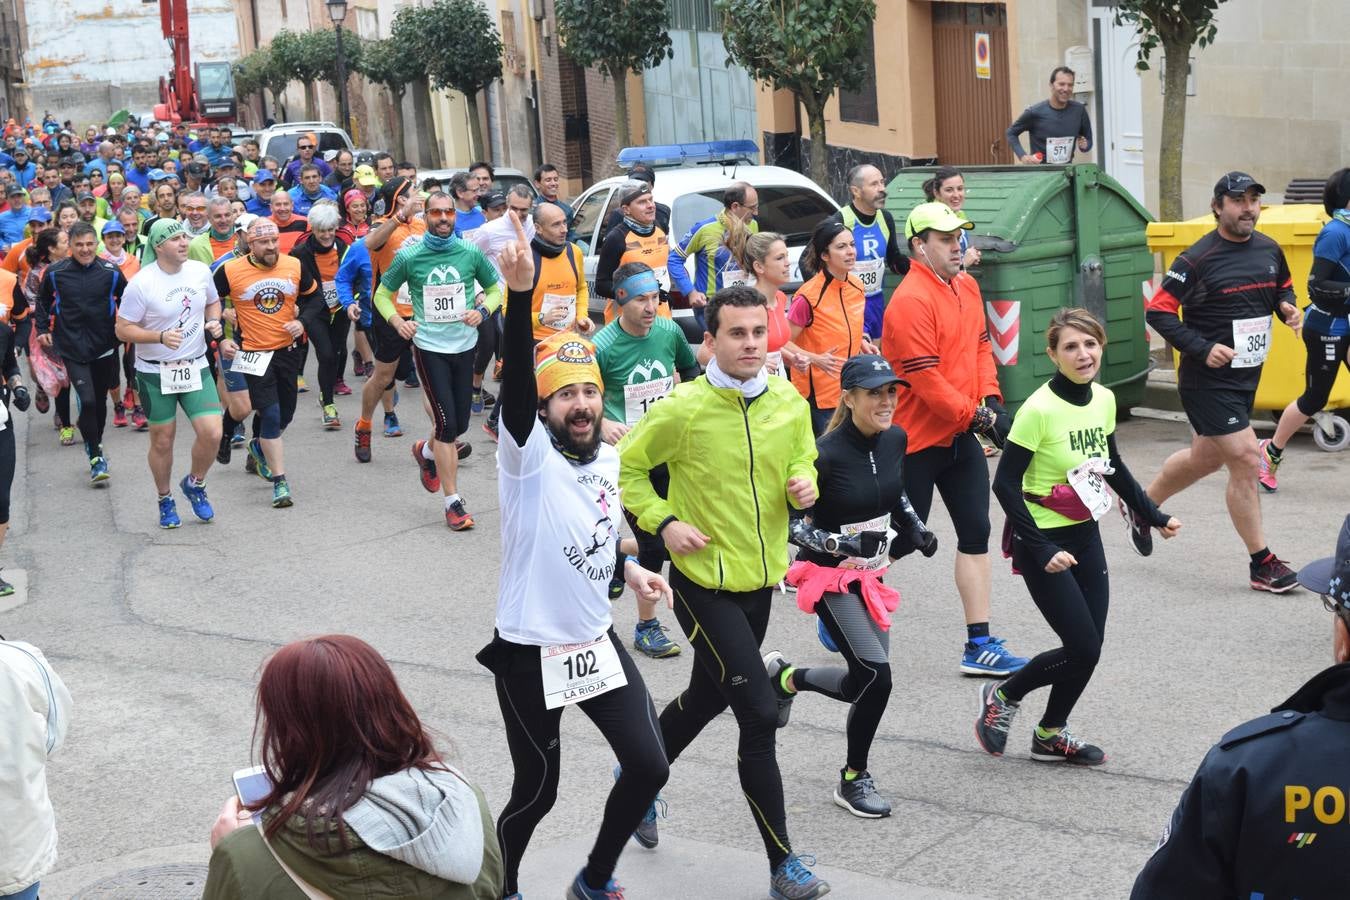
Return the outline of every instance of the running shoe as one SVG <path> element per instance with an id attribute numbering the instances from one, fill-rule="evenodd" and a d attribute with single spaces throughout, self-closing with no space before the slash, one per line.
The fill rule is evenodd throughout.
<path id="1" fill-rule="evenodd" d="M 384 414 L 384 433 L 385 437 L 395 437 L 402 436 L 403 432 L 396 413 L 394 412 L 389 412 Z"/>
<path id="2" fill-rule="evenodd" d="M 1277 472 L 1280 462 L 1273 458 L 1269 451 L 1269 447 L 1272 442 L 1269 438 L 1259 441 L 1258 445 L 1260 452 L 1258 482 L 1262 489 L 1269 493 L 1278 492 Z"/>
<path id="3" fill-rule="evenodd" d="M 1153 540 L 1152 531 L 1147 521 L 1123 503 L 1118 503 L 1119 510 L 1124 521 L 1131 546 L 1135 553 L 1142 557 L 1149 557 L 1153 550 Z"/>
<path id="4" fill-rule="evenodd" d="M 481 394 L 484 407 L 489 409 L 495 406 L 496 402 L 496 397 L 485 389 L 481 389 Z"/>
<path id="5" fill-rule="evenodd" d="M 352 354 L 353 370 L 354 377 L 360 377 L 366 374 L 362 354 L 359 350 L 353 350 Z"/>
<path id="6" fill-rule="evenodd" d="M 309 391 L 305 380 L 303 376 L 297 376 L 296 385 L 297 383 L 297 393 L 304 393 Z"/>
<path id="7" fill-rule="evenodd" d="M 467 512 L 461 499 L 457 499 L 445 509 L 445 516 L 447 524 L 452 530 L 459 531 L 471 529 L 474 525 L 474 520 Z"/>
<path id="8" fill-rule="evenodd" d="M 272 508 L 288 508 L 292 506 L 293 502 L 290 489 L 287 482 L 285 480 L 274 482 L 273 487 Z"/>
<path id="9" fill-rule="evenodd" d="M 639 824 L 633 834 L 633 838 L 642 846 L 647 849 L 654 849 L 659 843 L 658 815 L 662 818 L 668 818 L 668 805 L 659 795 L 654 799 L 643 819 Z M 613 770 L 614 780 L 618 780 L 621 774 L 621 766 L 616 765 Z"/>
<path id="10" fill-rule="evenodd" d="M 130 416 L 130 421 L 135 430 L 139 432 L 143 432 L 147 430 L 149 426 L 148 420 L 142 408 L 138 405 L 133 407 Z"/>
<path id="11" fill-rule="evenodd" d="M 1253 590 L 1283 593 L 1298 587 L 1296 575 L 1283 560 L 1278 559 L 1272 552 L 1260 565 L 1250 565 L 1250 586 Z"/>
<path id="12" fill-rule="evenodd" d="M 44 415 L 49 411 L 50 405 L 50 398 L 42 388 L 38 387 L 35 394 L 34 403 L 38 413 Z"/>
<path id="13" fill-rule="evenodd" d="M 268 465 L 259 439 L 255 438 L 248 443 L 248 452 L 251 460 L 253 460 L 255 468 L 254 474 L 266 481 L 271 482 L 272 478 L 272 473 Z"/>
<path id="14" fill-rule="evenodd" d="M 336 406 L 332 404 L 322 405 L 322 427 L 326 430 L 337 430 L 341 428 L 341 421 Z"/>
<path id="15" fill-rule="evenodd" d="M 1064 762 L 1071 765 L 1088 766 L 1101 765 L 1107 761 L 1106 755 L 1102 749 L 1073 736 L 1067 728 L 1061 728 L 1058 733 L 1043 740 L 1033 732 L 1031 755 L 1032 760 L 1051 762 Z"/>
<path id="16" fill-rule="evenodd" d="M 790 668 L 790 664 L 785 660 L 780 652 L 775 650 L 764 654 L 762 660 L 773 689 L 777 704 L 777 728 L 783 728 L 788 724 L 791 708 L 795 695 L 783 689 L 780 675 L 784 669 Z"/>
<path id="17" fill-rule="evenodd" d="M 482 427 L 483 431 L 491 438 L 494 443 L 499 442 L 499 436 L 497 428 L 490 422 L 483 422 Z"/>
<path id="18" fill-rule="evenodd" d="M 1012 654 L 1004 645 L 1003 638 L 991 637 L 981 644 L 966 641 L 960 668 L 961 674 L 994 677 L 1005 677 L 1023 668 L 1029 660 Z"/>
<path id="19" fill-rule="evenodd" d="M 827 650 L 833 653 L 839 653 L 838 648 L 823 621 L 817 618 L 817 628 L 819 641 Z"/>
<path id="20" fill-rule="evenodd" d="M 502 362 L 499 358 L 494 364 L 493 379 L 496 382 L 501 382 L 502 378 Z"/>
<path id="21" fill-rule="evenodd" d="M 245 456 L 245 462 L 244 469 L 247 474 L 257 474 L 257 464 L 251 454 Z"/>
<path id="22" fill-rule="evenodd" d="M 565 900 L 624 900 L 623 888 L 614 880 L 610 879 L 603 889 L 593 889 L 586 885 L 583 876 L 583 871 L 578 873 L 568 891 Z"/>
<path id="23" fill-rule="evenodd" d="M 982 748 L 988 753 L 995 756 L 1002 756 L 1006 745 L 1009 730 L 1013 719 L 1020 708 L 1020 704 L 1001 699 L 997 691 L 1004 682 L 990 682 L 981 686 L 979 691 L 980 705 L 980 712 L 975 724 L 975 734 Z"/>
<path id="24" fill-rule="evenodd" d="M 840 769 L 840 782 L 834 792 L 834 801 L 836 805 L 847 810 L 855 816 L 862 818 L 880 818 L 889 817 L 891 813 L 891 805 L 877 792 L 873 778 L 868 771 L 861 772 L 852 780 L 844 779 L 845 769 Z"/>
<path id="25" fill-rule="evenodd" d="M 203 522 L 210 522 L 215 515 L 206 493 L 204 486 L 195 484 L 191 474 L 185 476 L 180 483 L 180 489 L 191 504 L 194 515 Z"/>
<path id="26" fill-rule="evenodd" d="M 216 458 L 218 463 L 222 465 L 227 465 L 231 462 L 232 456 L 232 443 L 230 435 L 223 435 L 218 447 Z"/>
<path id="27" fill-rule="evenodd" d="M 480 414 L 484 412 L 485 406 L 483 395 L 484 392 L 480 389 L 476 389 L 472 392 L 471 407 L 472 414 Z"/>
<path id="28" fill-rule="evenodd" d="M 15 590 L 14 586 L 1 577 L 0 578 L 0 597 L 10 596 L 14 594 Z"/>
<path id="29" fill-rule="evenodd" d="M 412 454 L 419 468 L 421 483 L 425 490 L 432 493 L 440 491 L 440 481 L 434 460 L 424 459 L 423 450 L 427 443 L 427 440 L 418 440 L 412 446 Z"/>
<path id="30" fill-rule="evenodd" d="M 622 562 L 617 566 L 608 588 L 608 597 L 611 602 L 617 601 L 622 595 L 626 585 L 623 575 L 623 566 Z"/>
<path id="31" fill-rule="evenodd" d="M 814 857 L 789 854 L 787 858 L 772 872 L 770 886 L 770 896 L 776 900 L 811 900 L 829 893 L 830 887 L 827 882 L 814 875 L 802 860 L 809 859 L 812 866 L 816 863 Z"/>
<path id="32" fill-rule="evenodd" d="M 90 483 L 95 486 L 100 486 L 108 481 L 110 477 L 109 467 L 106 458 L 101 456 L 97 456 L 90 459 Z"/>
<path id="33" fill-rule="evenodd" d="M 243 424 L 238 424 L 230 437 L 231 446 L 237 449 L 243 448 L 247 440 L 245 433 Z"/>
<path id="34" fill-rule="evenodd" d="M 344 379 L 340 377 L 335 380 L 334 389 L 334 394 L 341 396 L 350 396 L 352 392 L 351 388 L 346 384 Z"/>
<path id="35" fill-rule="evenodd" d="M 355 430 L 355 438 L 354 447 L 355 457 L 358 462 L 367 463 L 371 462 L 371 430 L 362 428 L 358 425 Z"/>
<path id="36" fill-rule="evenodd" d="M 657 620 L 653 620 L 651 624 L 645 626 L 640 624 L 635 627 L 634 640 L 634 647 L 650 658 L 657 659 L 678 656 L 682 651 L 681 647 L 667 637 L 666 630 Z"/>
<path id="37" fill-rule="evenodd" d="M 176 504 L 172 496 L 165 496 L 158 499 L 159 517 L 159 526 L 163 529 L 174 529 L 181 526 L 181 521 L 176 509 Z"/>
<path id="38" fill-rule="evenodd" d="M 464 441 L 456 440 L 455 445 L 458 460 L 463 460 L 469 457 L 472 453 L 473 446 Z"/>
<path id="39" fill-rule="evenodd" d="M 59 441 L 62 446 L 72 446 L 75 442 L 75 429 L 71 426 L 60 426 L 59 431 Z"/>
<path id="40" fill-rule="evenodd" d="M 416 389 L 420 388 L 420 382 L 416 373 L 414 372 L 410 372 L 408 377 L 403 382 L 408 389 Z"/>
<path id="41" fill-rule="evenodd" d="M 128 420 L 125 406 L 119 402 L 114 404 L 114 412 L 112 421 L 115 428 L 125 428 L 128 424 Z"/>

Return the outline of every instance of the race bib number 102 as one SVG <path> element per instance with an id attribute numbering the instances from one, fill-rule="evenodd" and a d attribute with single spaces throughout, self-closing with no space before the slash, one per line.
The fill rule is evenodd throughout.
<path id="1" fill-rule="evenodd" d="M 541 671 L 546 708 L 553 709 L 579 702 L 627 685 L 621 661 L 609 636 L 605 635 L 598 639 L 585 643 L 541 647 Z"/>

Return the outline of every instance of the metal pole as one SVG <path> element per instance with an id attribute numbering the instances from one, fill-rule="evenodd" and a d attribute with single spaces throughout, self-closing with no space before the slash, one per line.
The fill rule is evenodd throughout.
<path id="1" fill-rule="evenodd" d="M 343 29 L 340 23 L 335 23 L 336 39 L 339 109 L 342 129 L 350 131 L 350 122 L 348 106 L 347 81 L 342 36 Z"/>

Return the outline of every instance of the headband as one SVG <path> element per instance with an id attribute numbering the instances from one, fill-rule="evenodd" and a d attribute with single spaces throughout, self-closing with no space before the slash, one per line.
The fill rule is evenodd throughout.
<path id="1" fill-rule="evenodd" d="M 654 272 L 649 269 L 629 275 L 625 280 L 615 287 L 615 300 L 621 305 L 635 297 L 654 292 L 659 292 L 660 288 L 659 283 Z"/>

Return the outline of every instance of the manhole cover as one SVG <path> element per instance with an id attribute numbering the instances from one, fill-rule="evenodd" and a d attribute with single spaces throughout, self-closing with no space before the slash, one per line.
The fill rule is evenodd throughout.
<path id="1" fill-rule="evenodd" d="M 86 887 L 76 894 L 74 900 L 170 900 L 198 900 L 201 896 L 206 882 L 208 870 L 207 866 L 191 865 L 164 865 L 132 869 L 109 877 Z"/>

